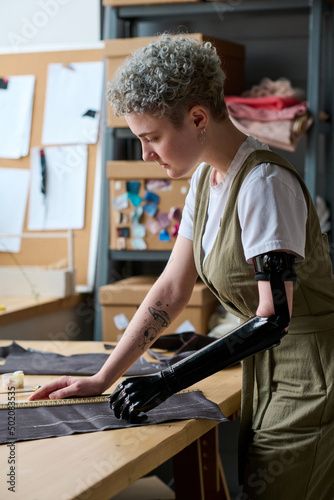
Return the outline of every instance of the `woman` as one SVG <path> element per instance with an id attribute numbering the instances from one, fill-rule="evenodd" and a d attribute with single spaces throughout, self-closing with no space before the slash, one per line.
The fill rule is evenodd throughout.
<path id="1" fill-rule="evenodd" d="M 314 207 L 303 181 L 292 167 L 278 155 L 271 154 L 266 146 L 240 132 L 229 119 L 224 99 L 223 84 L 225 76 L 220 66 L 220 60 L 211 44 L 198 42 L 189 37 L 163 35 L 159 40 L 136 52 L 123 65 L 109 87 L 107 96 L 117 115 L 124 115 L 131 130 L 141 141 L 144 161 L 154 161 L 166 170 L 170 178 L 180 178 L 201 162 L 192 179 L 177 239 L 165 269 L 144 300 L 109 359 L 97 374 L 88 378 L 63 377 L 35 392 L 30 399 L 96 395 L 106 390 L 134 363 L 186 306 L 199 275 L 227 309 L 232 311 L 244 321 L 254 316 L 268 318 L 276 313 L 269 281 L 255 281 L 252 261 L 256 256 L 274 251 L 296 257 L 297 282 L 287 281 L 285 287 L 291 318 L 289 332 L 278 346 L 247 359 L 243 366 L 243 387 L 241 457 L 245 463 L 243 498 L 280 499 L 332 499 L 334 488 L 334 465 L 330 451 L 334 446 L 333 401 L 333 365 L 331 351 L 334 340 L 334 288 L 328 246 L 322 236 Z M 163 313 L 164 322 L 156 322 L 155 309 Z"/>

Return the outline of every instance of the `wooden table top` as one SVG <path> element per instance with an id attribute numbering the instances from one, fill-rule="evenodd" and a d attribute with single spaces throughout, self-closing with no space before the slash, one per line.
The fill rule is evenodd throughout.
<path id="1" fill-rule="evenodd" d="M 15 443 L 16 465 L 16 487 L 15 496 L 8 488 L 6 474 L 10 473 L 9 456 L 10 448 L 6 445 L 0 445 L 0 466 L 3 473 L 0 480 L 0 499 L 14 498 L 18 500 L 66 500 L 83 498 L 87 500 L 107 500 L 172 457 L 218 424 L 208 420 L 188 420 L 155 425 L 81 434 Z M 193 386 L 194 390 L 201 390 L 207 398 L 218 404 L 225 416 L 229 417 L 240 409 L 241 397 L 241 367 L 238 365 L 219 372 Z M 106 352 L 103 342 L 54 341 L 17 341 L 22 346 L 66 355 L 91 352 Z M 25 376 L 25 386 L 40 385 L 58 376 Z M 9 345 L 11 341 L 0 340 L 0 346 Z M 20 399 L 27 399 L 27 395 L 21 395 Z"/>

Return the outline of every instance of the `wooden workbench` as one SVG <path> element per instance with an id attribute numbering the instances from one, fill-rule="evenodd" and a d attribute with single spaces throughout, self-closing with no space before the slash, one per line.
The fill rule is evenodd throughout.
<path id="1" fill-rule="evenodd" d="M 8 470 L 8 445 L 0 445 L 0 466 L 3 473 L 0 480 L 0 495 L 2 499 L 13 498 L 17 500 L 30 499 L 38 500 L 109 499 L 172 457 L 182 461 L 186 455 L 191 476 L 187 476 L 186 467 L 176 482 L 180 494 L 176 491 L 176 499 L 184 499 L 182 489 L 198 484 L 191 496 L 192 500 L 203 499 L 229 499 L 228 493 L 222 482 L 224 478 L 219 464 L 215 463 L 218 455 L 215 445 L 217 422 L 206 420 L 188 420 L 141 427 L 136 427 L 15 443 L 17 461 L 17 481 L 15 494 L 7 490 L 6 477 Z M 217 373 L 192 387 L 201 390 L 207 398 L 218 404 L 224 414 L 228 417 L 234 416 L 240 407 L 241 383 L 241 366 L 235 366 Z M 67 355 L 88 352 L 107 352 L 102 342 L 67 342 L 19 341 L 20 345 Z M 25 376 L 25 384 L 29 386 L 39 384 L 58 377 L 50 376 Z M 208 488 L 216 487 L 217 481 L 212 481 L 212 474 L 221 483 L 220 492 L 204 496 Z M 0 340 L 0 346 L 7 345 L 11 342 Z M 213 443 L 203 452 L 203 446 L 209 442 Z M 208 460 L 208 467 L 203 467 L 203 461 Z M 198 453 L 192 450 L 194 445 Z"/>

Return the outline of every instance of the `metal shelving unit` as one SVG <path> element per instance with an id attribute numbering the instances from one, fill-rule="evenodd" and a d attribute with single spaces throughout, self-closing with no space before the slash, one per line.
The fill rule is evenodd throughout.
<path id="1" fill-rule="evenodd" d="M 313 124 L 308 132 L 305 158 L 304 179 L 314 201 L 316 197 L 318 165 L 320 161 L 326 162 L 326 198 L 332 200 L 334 189 L 334 176 L 331 168 L 334 162 L 334 137 L 333 120 L 324 124 L 319 119 L 320 106 L 325 102 L 327 111 L 332 118 L 334 114 L 333 84 L 334 80 L 334 65 L 330 63 L 334 58 L 334 3 L 329 0 L 255 0 L 236 2 L 197 2 L 115 7 L 108 6 L 105 0 L 104 21 L 104 39 L 132 37 L 137 35 L 138 24 L 142 21 L 154 22 L 163 18 L 167 28 L 169 22 L 175 19 L 196 19 L 200 18 L 202 22 L 218 12 L 225 16 L 236 16 L 242 13 L 260 13 L 284 12 L 288 15 L 295 12 L 305 12 L 309 14 L 307 96 L 310 112 L 313 118 Z M 100 236 L 97 267 L 96 289 L 108 282 L 108 271 L 112 263 L 129 260 L 138 261 L 167 261 L 170 252 L 159 252 L 113 251 L 109 250 L 109 202 L 108 183 L 104 181 L 101 194 L 101 217 Z M 125 129 L 111 129 L 107 128 L 102 135 L 103 165 L 114 156 L 114 144 L 116 139 L 131 137 Z M 100 341 L 102 336 L 100 307 L 96 305 L 95 338 Z"/>

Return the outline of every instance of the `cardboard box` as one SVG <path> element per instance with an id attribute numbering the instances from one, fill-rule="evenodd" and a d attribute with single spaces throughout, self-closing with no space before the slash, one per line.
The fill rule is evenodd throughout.
<path id="1" fill-rule="evenodd" d="M 112 161 L 107 163 L 107 175 L 110 185 L 110 248 L 114 250 L 172 250 L 178 230 L 178 217 L 182 212 L 190 184 L 190 179 L 194 169 L 181 179 L 171 179 L 163 168 L 153 162 L 131 161 Z M 141 200 L 137 208 L 143 208 L 143 212 L 138 221 L 145 233 L 139 239 L 146 248 L 141 248 L 137 237 L 139 233 L 133 215 L 135 207 L 131 201 L 131 197 L 127 199 L 127 206 L 123 205 L 124 208 L 118 208 L 117 200 L 122 200 L 128 196 L 128 189 L 133 189 L 133 181 L 139 188 L 138 195 Z M 145 199 L 147 193 L 152 197 L 158 196 L 157 203 Z M 158 211 L 149 213 L 145 211 L 147 203 L 154 204 L 150 208 Z M 162 180 L 164 186 L 158 185 Z M 132 182 L 129 188 L 128 182 Z M 163 214 L 169 214 L 169 218 Z"/>
<path id="2" fill-rule="evenodd" d="M 99 293 L 99 298 L 102 310 L 103 341 L 117 341 L 126 328 L 127 322 L 129 322 L 157 278 L 150 276 L 135 276 L 137 277 L 128 278 L 100 288 Z M 219 302 L 206 286 L 205 284 L 200 281 L 195 284 L 192 295 L 187 306 L 171 325 L 164 332 L 164 334 L 175 333 L 178 327 L 188 321 L 192 324 L 197 334 L 207 334 L 209 318 L 214 311 Z M 125 323 L 121 324 L 124 319 Z"/>
<path id="3" fill-rule="evenodd" d="M 244 90 L 245 84 L 245 72 L 244 68 L 245 54 L 245 46 L 198 33 L 188 35 L 202 41 L 209 41 L 213 43 L 222 61 L 222 66 L 226 74 L 225 87 L 225 95 L 233 94 L 238 96 Z M 107 80 L 111 80 L 117 69 L 123 62 L 134 50 L 147 45 L 152 41 L 158 39 L 158 37 L 139 37 L 135 38 L 131 38 L 108 40 L 105 41 L 104 55 L 106 58 L 106 70 Z M 124 117 L 116 117 L 110 105 L 107 105 L 107 127 L 128 127 Z"/>
<path id="4" fill-rule="evenodd" d="M 0 295 L 13 296 L 35 296 L 61 298 L 73 295 L 75 294 L 75 271 L 69 268 L 59 269 L 46 269 L 30 266 L 22 266 L 18 267 L 10 266 L 2 266 L 0 269 Z"/>

